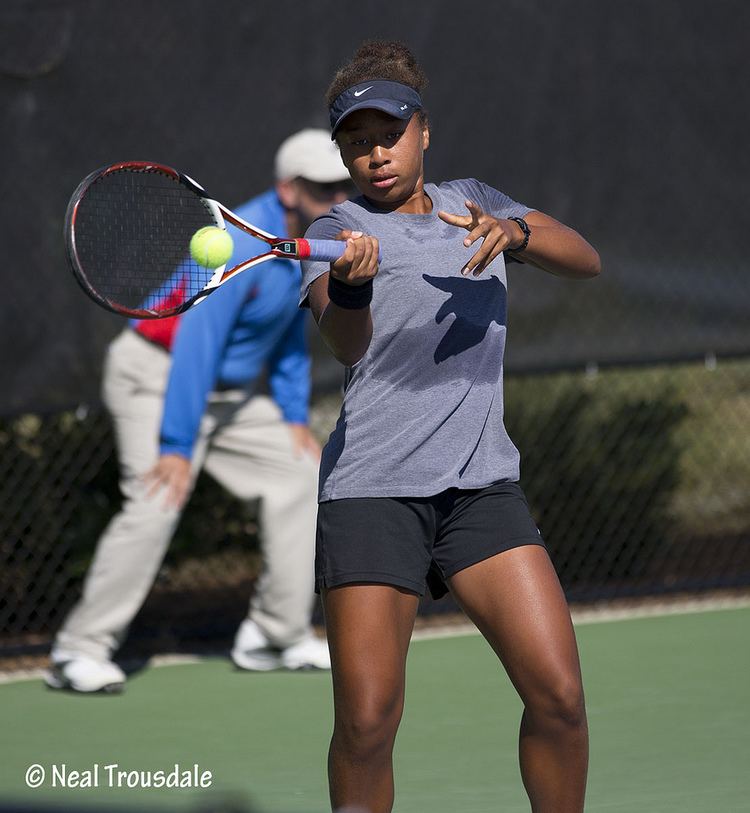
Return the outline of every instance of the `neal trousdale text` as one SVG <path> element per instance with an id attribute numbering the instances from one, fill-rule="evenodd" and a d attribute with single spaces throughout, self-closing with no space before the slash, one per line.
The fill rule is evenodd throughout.
<path id="1" fill-rule="evenodd" d="M 100 787 L 121 788 L 209 788 L 213 780 L 212 771 L 202 769 L 195 763 L 189 768 L 182 768 L 177 762 L 169 769 L 148 770 L 138 769 L 124 769 L 116 763 L 102 765 L 96 764 L 84 770 L 72 770 L 65 764 L 51 765 L 50 783 L 52 787 L 71 788 L 96 788 Z"/>

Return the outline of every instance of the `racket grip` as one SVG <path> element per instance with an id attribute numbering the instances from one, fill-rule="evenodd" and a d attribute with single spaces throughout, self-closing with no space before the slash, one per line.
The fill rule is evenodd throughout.
<path id="1" fill-rule="evenodd" d="M 330 262 L 334 262 L 344 254 L 346 247 L 346 242 L 335 240 L 319 240 L 313 239 L 307 241 L 310 251 L 308 259 L 312 261 Z"/>
<path id="2" fill-rule="evenodd" d="M 309 254 L 305 257 L 300 257 L 311 261 L 330 262 L 334 262 L 344 254 L 346 247 L 346 242 L 338 240 L 320 240 L 313 239 L 309 240 L 299 240 L 299 244 L 306 243 L 309 247 Z M 378 261 L 380 262 L 383 254 L 379 252 Z"/>

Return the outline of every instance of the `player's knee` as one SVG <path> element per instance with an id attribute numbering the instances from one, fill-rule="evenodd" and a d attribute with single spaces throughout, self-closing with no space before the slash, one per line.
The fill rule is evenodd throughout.
<path id="1" fill-rule="evenodd" d="M 358 704 L 337 714 L 335 734 L 343 743 L 352 757 L 365 760 L 380 752 L 392 750 L 403 708 L 403 702 L 395 698 Z"/>
<path id="2" fill-rule="evenodd" d="M 529 709 L 536 719 L 543 718 L 547 724 L 568 729 L 584 729 L 586 725 L 586 719 L 585 702 L 581 682 L 577 677 L 564 675 L 558 677 L 555 681 L 550 683 Z"/>

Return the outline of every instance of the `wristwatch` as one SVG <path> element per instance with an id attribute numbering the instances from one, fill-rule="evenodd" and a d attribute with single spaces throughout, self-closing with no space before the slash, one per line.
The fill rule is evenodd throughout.
<path id="1" fill-rule="evenodd" d="M 530 228 L 524 219 L 519 217 L 510 217 L 508 219 L 517 223 L 521 229 L 524 235 L 524 239 L 521 245 L 516 248 L 506 250 L 516 253 L 524 251 L 528 245 L 531 233 Z"/>

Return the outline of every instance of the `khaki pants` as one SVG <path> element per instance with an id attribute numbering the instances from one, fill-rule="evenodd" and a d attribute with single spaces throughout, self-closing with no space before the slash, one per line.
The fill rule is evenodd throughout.
<path id="1" fill-rule="evenodd" d="M 169 354 L 127 329 L 111 344 L 106 360 L 103 385 L 104 400 L 113 418 L 120 464 L 123 504 L 100 538 L 84 585 L 82 598 L 67 617 L 56 638 L 52 655 L 57 661 L 78 653 L 108 659 L 122 642 L 132 621 L 152 586 L 181 513 L 164 507 L 162 494 L 149 498 L 141 477 L 158 461 L 158 438 L 170 360 Z M 286 647 L 308 635 L 313 598 L 317 463 L 311 456 L 295 457 L 289 431 L 276 404 L 266 396 L 251 396 L 239 390 L 212 394 L 201 427 L 193 458 L 194 473 L 203 468 L 232 494 L 241 499 L 260 497 L 263 569 L 247 614 L 275 645 Z"/>

